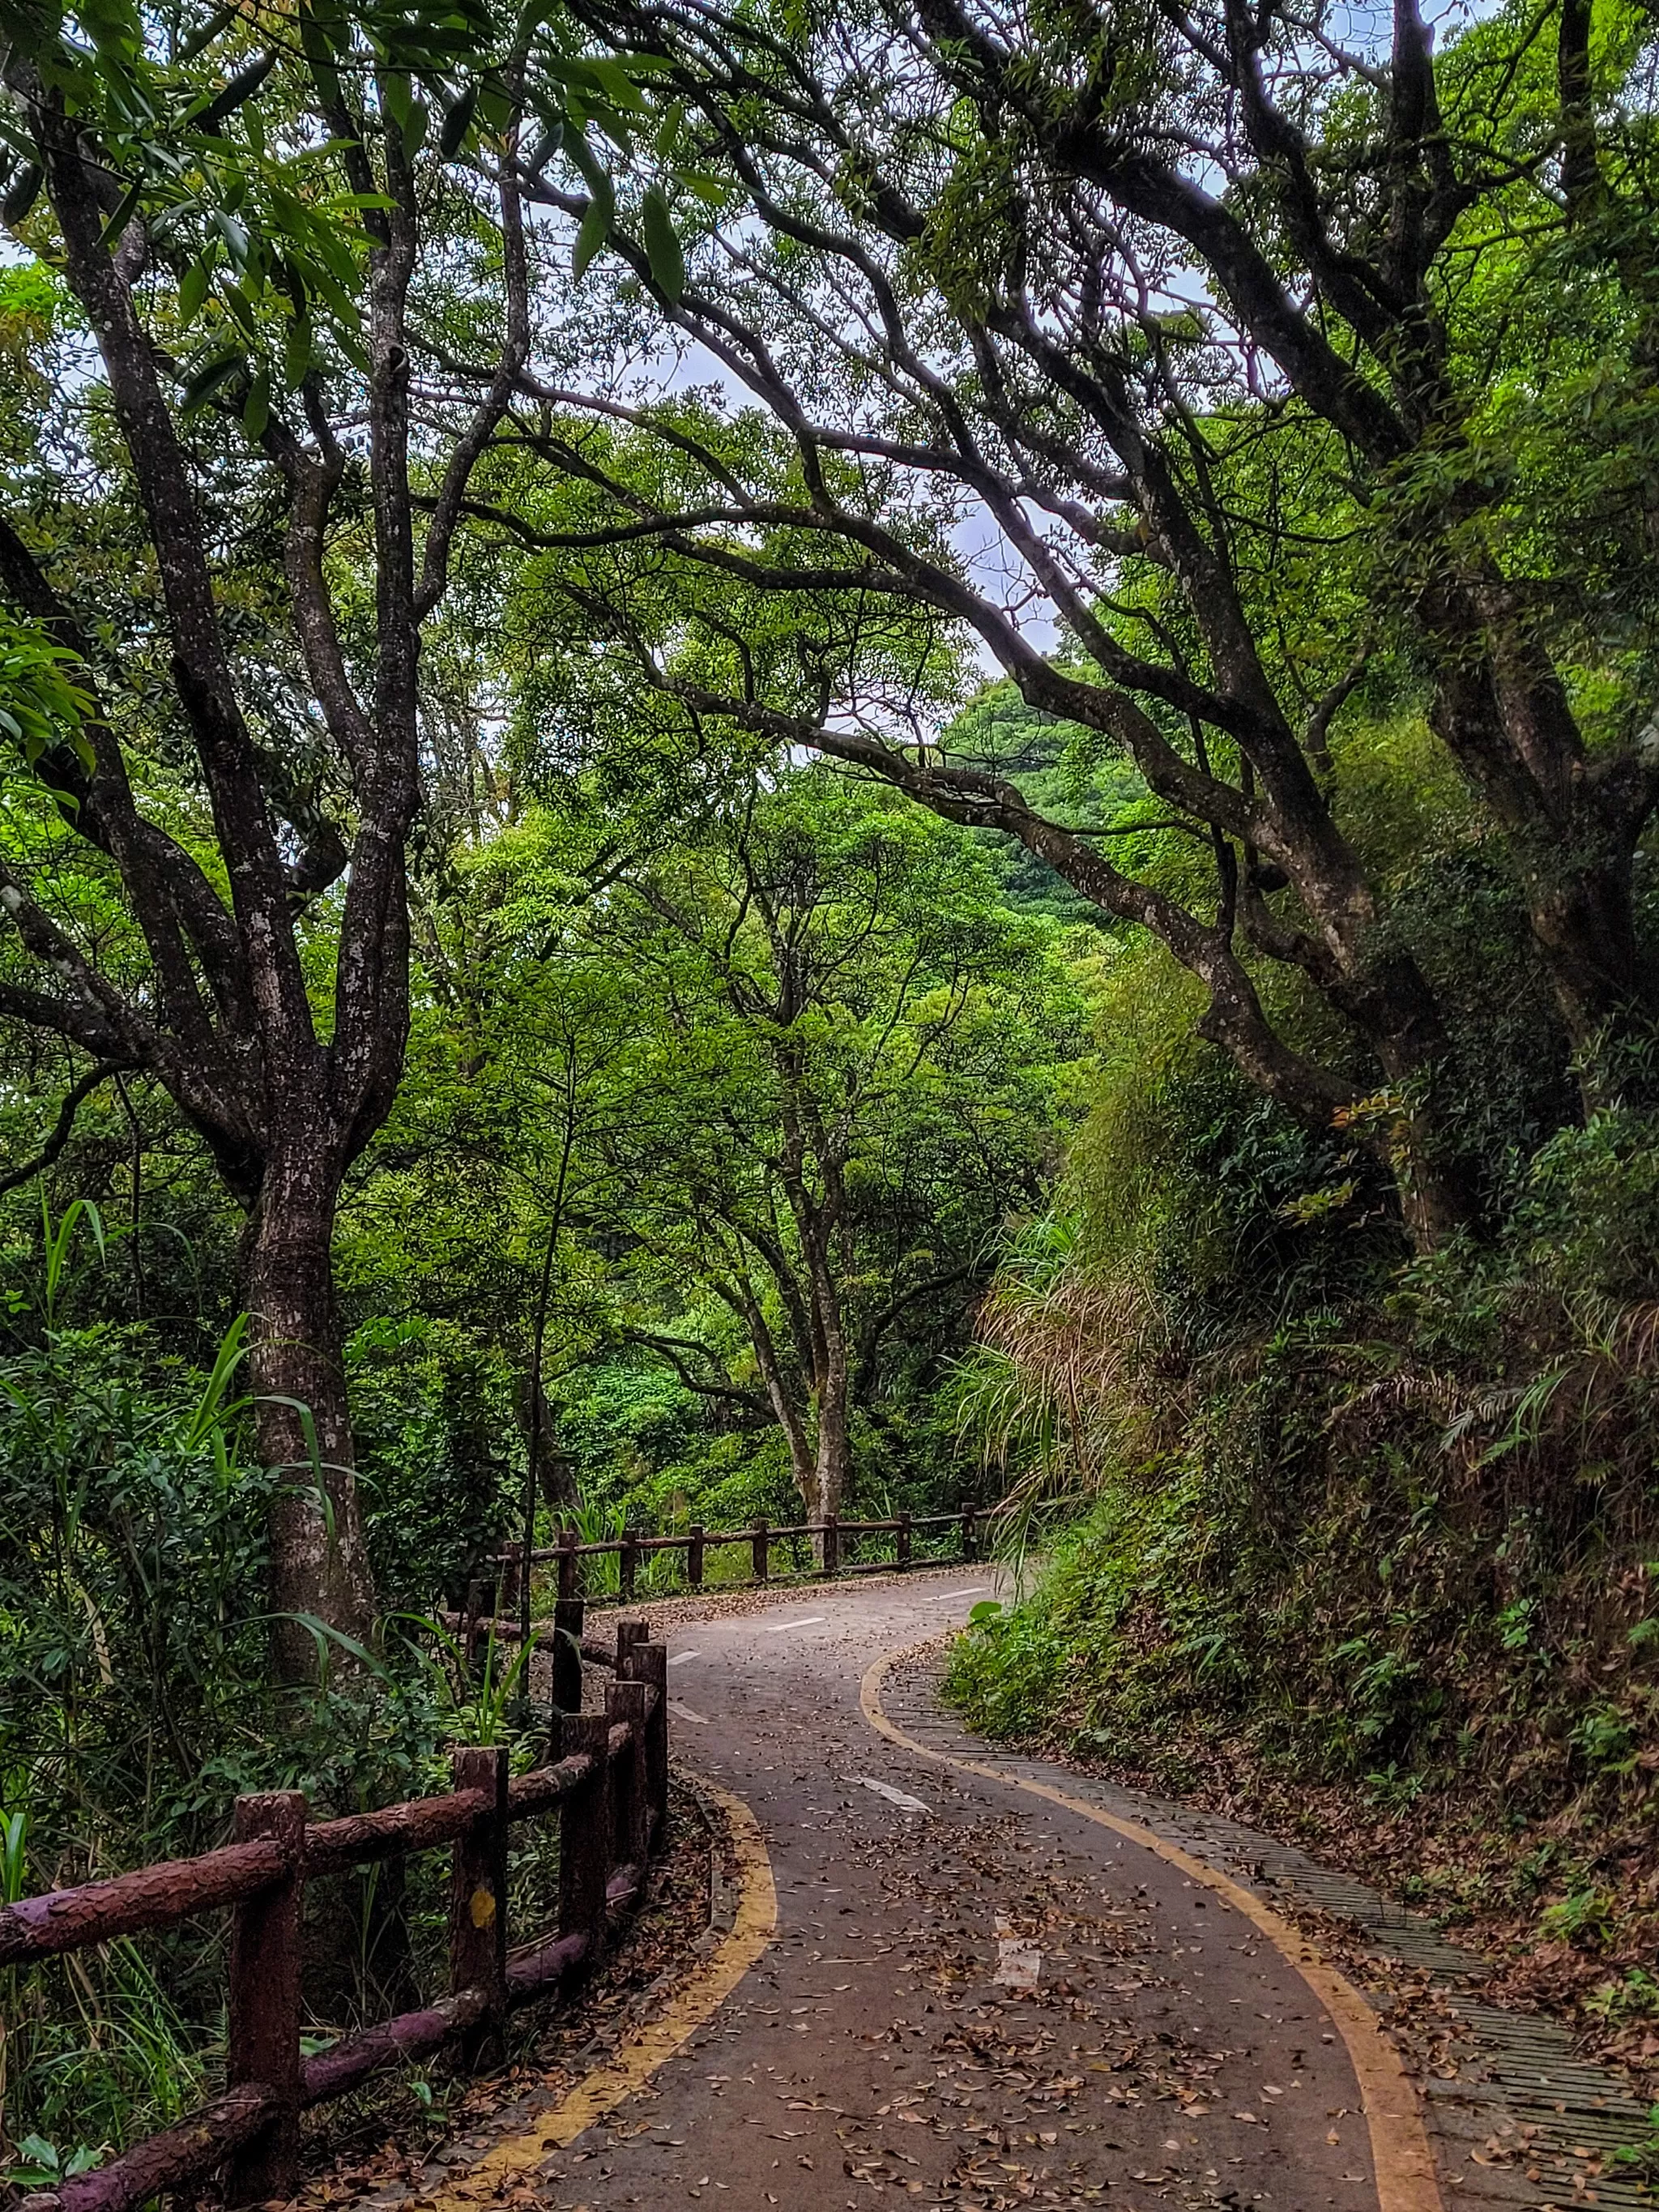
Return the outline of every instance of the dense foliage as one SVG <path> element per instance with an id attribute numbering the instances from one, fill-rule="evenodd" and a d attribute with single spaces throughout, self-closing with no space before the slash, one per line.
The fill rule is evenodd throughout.
<path id="1" fill-rule="evenodd" d="M 1339 1777 L 1392 1813 L 1457 1804 L 1589 1942 L 1621 1875 L 1653 1859 L 1659 1083 L 1654 27 L 1628 0 L 1504 0 L 1437 36 L 1412 0 L 1382 28 L 1334 6 L 674 0 L 97 3 L 6 9 L 0 34 L 0 1867 L 8 1895 L 210 1840 L 235 1790 L 283 1778 L 347 1806 L 430 1778 L 447 1736 L 518 1740 L 523 1704 L 501 1672 L 466 1678 L 427 1615 L 546 1535 L 1017 1496 L 1051 1547 L 1040 1595 L 969 1639 L 957 1687 L 986 1724 L 1157 1756 L 1166 1776 Z M 46 2174 L 165 2116 L 218 2061 L 210 1965 L 179 1949 L 14 1985 L 3 2145 Z M 420 1979 L 425 1906 L 362 1884 L 324 1936 L 335 2020 Z"/>
<path id="2" fill-rule="evenodd" d="M 954 1660 L 952 1692 L 975 1723 L 996 1734 L 1038 1737 L 1331 1848 L 1333 1831 L 1387 1884 L 1512 1948 L 1526 1996 L 1574 2002 L 1642 2069 L 1652 2062 L 1653 1774 L 1659 1758 L 1655 1468 L 1659 1459 L 1659 1127 L 1651 1110 L 1652 1042 L 1597 1070 L 1602 1103 L 1583 1121 L 1552 1127 L 1551 1093 L 1525 1043 L 1540 1034 L 1541 983 L 1518 951 L 1511 890 L 1480 864 L 1455 813 L 1413 856 L 1425 877 L 1445 876 L 1431 948 L 1450 974 L 1470 933 L 1510 941 L 1516 995 L 1468 1003 L 1460 1015 L 1470 1062 L 1490 1074 L 1459 1103 L 1486 1128 L 1501 1225 L 1407 1260 L 1362 1158 L 1335 1133 L 1316 1139 L 1284 1122 L 1190 1036 L 1186 995 L 1167 961 L 1127 951 L 1107 986 L 1108 1048 L 1054 1212 L 1016 1237 L 957 1385 L 960 1422 L 1023 1501 L 1031 1583 L 1023 1603 L 986 1611 Z"/>

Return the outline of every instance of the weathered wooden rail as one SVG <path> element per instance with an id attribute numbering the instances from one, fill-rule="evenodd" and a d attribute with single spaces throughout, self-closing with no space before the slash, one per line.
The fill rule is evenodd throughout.
<path id="1" fill-rule="evenodd" d="M 617 1538 L 582 1542 L 574 1528 L 567 1528 L 554 1544 L 532 1549 L 528 1557 L 534 1565 L 556 1563 L 559 1595 L 568 1601 L 581 1595 L 582 1560 L 602 1556 L 617 1557 L 619 1595 L 625 1603 L 636 1595 L 641 1561 L 649 1554 L 680 1552 L 685 1555 L 687 1587 L 695 1591 L 705 1588 L 708 1553 L 721 1547 L 748 1547 L 751 1573 L 737 1580 L 760 1585 L 781 1578 L 772 1572 L 771 1548 L 780 1542 L 810 1540 L 817 1548 L 811 1577 L 904 1571 L 916 1565 L 915 1539 L 936 1529 L 957 1529 L 960 1536 L 956 1556 L 968 1563 L 978 1558 L 980 1529 L 1001 1510 L 965 1507 L 954 1513 L 920 1516 L 903 1514 L 886 1518 L 844 1520 L 832 1515 L 823 1521 L 775 1526 L 760 1519 L 745 1529 L 720 1532 L 694 1526 L 683 1534 L 653 1535 L 626 1528 Z M 892 1557 L 848 1560 L 843 1552 L 849 1540 L 885 1534 L 893 1535 Z M 507 1602 L 513 1602 L 525 1554 L 518 1550 L 497 1554 L 489 1562 L 507 1582 Z"/>
<path id="2" fill-rule="evenodd" d="M 105 2166 L 22 2200 L 18 2212 L 123 2212 L 224 2168 L 227 2201 L 238 2205 L 291 2197 L 298 2185 L 301 2113 L 356 2087 L 378 2070 L 458 2045 L 467 2064 L 495 2047 L 509 2008 L 589 1971 L 602 1955 L 612 1922 L 637 1901 L 666 1826 L 668 1782 L 666 1650 L 641 1621 L 618 1623 L 615 1651 L 583 1643 L 580 1605 L 560 1607 L 546 1765 L 511 1777 L 504 1748 L 457 1747 L 450 1792 L 332 1820 L 311 1821 L 303 1794 L 289 1790 L 237 1799 L 233 1842 L 197 1856 L 26 1899 L 0 1911 L 0 1966 L 12 1966 L 171 1925 L 213 1909 L 232 1911 L 225 2092 L 181 2124 L 137 2142 Z M 445 1845 L 451 1847 L 448 1993 L 433 2004 L 373 2026 L 314 2057 L 302 2057 L 302 1923 L 305 1885 L 367 1863 Z M 558 1925 L 516 1951 L 509 1942 L 506 1853 L 511 1824 L 558 1812 Z M 604 1713 L 580 1713 L 580 1653 L 615 1668 Z"/>

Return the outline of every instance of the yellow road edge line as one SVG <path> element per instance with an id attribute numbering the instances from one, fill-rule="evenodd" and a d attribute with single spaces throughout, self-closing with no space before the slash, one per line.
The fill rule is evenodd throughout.
<path id="1" fill-rule="evenodd" d="M 881 1704 L 882 1686 L 892 1665 L 939 1642 L 934 1638 L 882 1655 L 866 1670 L 860 1685 L 860 1705 L 866 1722 L 890 1741 L 925 1759 L 1037 1796 L 1134 1842 L 1218 1894 L 1267 1937 L 1307 1985 L 1339 2028 L 1355 2075 L 1370 2137 L 1379 2212 L 1445 2212 L 1418 2093 L 1400 2056 L 1360 1991 L 1313 1947 L 1303 1933 L 1252 1893 L 1200 1858 L 1146 1828 L 1048 1785 L 932 1748 L 916 1741 L 887 1716 Z"/>
<path id="2" fill-rule="evenodd" d="M 458 2187 L 421 2200 L 426 2212 L 476 2212 L 480 2199 L 524 2179 L 556 2149 L 563 2148 L 640 2089 L 720 2008 L 769 1948 L 776 1928 L 777 1899 L 770 1861 L 760 1828 L 750 1808 L 737 1796 L 699 1776 L 697 1787 L 719 1804 L 728 1822 L 738 1870 L 738 1894 L 732 1926 L 696 1978 L 672 1996 L 661 2014 L 631 2034 L 614 2054 L 575 2083 L 556 2106 L 539 2115 L 528 2130 L 503 2141 L 455 2179 Z"/>

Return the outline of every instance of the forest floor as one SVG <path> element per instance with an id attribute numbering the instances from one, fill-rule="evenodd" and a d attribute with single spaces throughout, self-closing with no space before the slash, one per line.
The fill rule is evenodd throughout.
<path id="1" fill-rule="evenodd" d="M 932 1666 L 920 1662 L 878 1681 L 883 1655 L 936 1641 L 984 1591 L 988 1571 L 959 1567 L 878 1587 L 814 1588 L 648 1611 L 670 1639 L 676 1754 L 747 1802 L 764 1834 L 777 1904 L 774 1940 L 721 2007 L 625 2102 L 561 2147 L 520 2104 L 473 2126 L 446 2160 L 368 2191 L 372 2204 L 493 2204 L 594 2212 L 724 2198 L 734 2212 L 860 2212 L 888 2191 L 955 2212 L 1006 2212 L 1030 2204 L 1269 2208 L 1269 2212 L 1439 2212 L 1443 2206 L 1642 2202 L 1612 2157 L 1643 2118 L 1614 2081 L 1534 2041 L 1534 2023 L 1482 2002 L 1479 1963 L 1371 1893 L 1252 1832 L 969 1738 L 938 1705 Z M 502 2154 L 516 2126 L 523 2154 Z"/>

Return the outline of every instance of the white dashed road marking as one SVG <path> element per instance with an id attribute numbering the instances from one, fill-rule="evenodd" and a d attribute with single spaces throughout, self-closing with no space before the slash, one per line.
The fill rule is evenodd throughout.
<path id="1" fill-rule="evenodd" d="M 683 1664 L 701 1656 L 700 1651 L 696 1648 L 680 1651 L 672 1655 L 667 1661 L 668 1666 L 672 1668 Z"/>
<path id="2" fill-rule="evenodd" d="M 929 1604 L 951 1601 L 957 1599 L 988 1591 L 990 1585 L 975 1585 L 954 1591 L 930 1594 L 920 1601 Z"/>
<path id="3" fill-rule="evenodd" d="M 707 1717 L 696 1711 L 679 1699 L 669 1699 L 669 1711 L 678 1718 L 699 1725 L 708 1725 Z"/>
<path id="4" fill-rule="evenodd" d="M 821 1615 L 814 1615 L 766 1626 L 763 1633 L 776 1634 L 823 1622 L 828 1617 Z"/>

